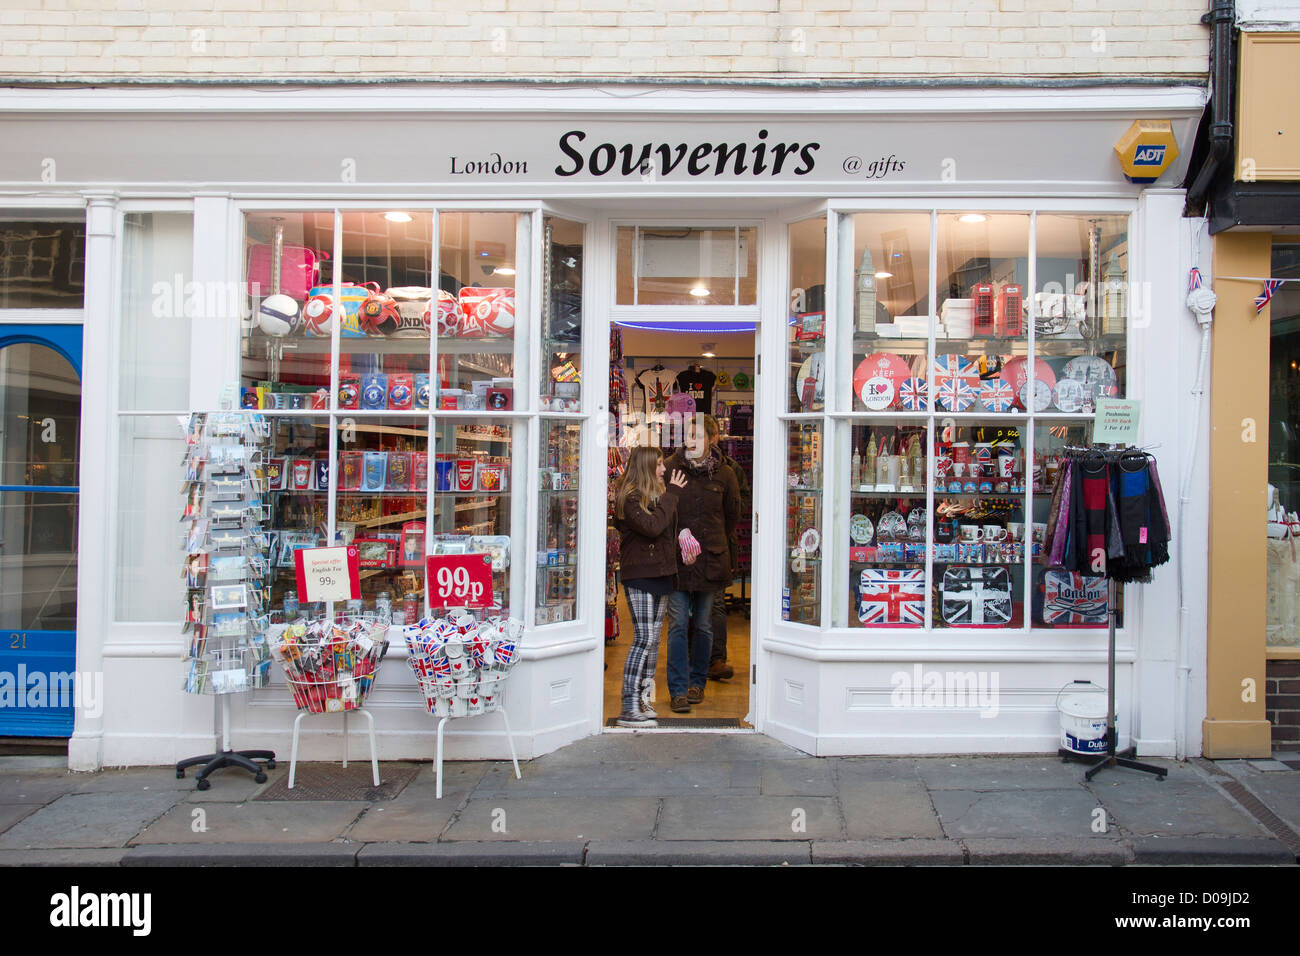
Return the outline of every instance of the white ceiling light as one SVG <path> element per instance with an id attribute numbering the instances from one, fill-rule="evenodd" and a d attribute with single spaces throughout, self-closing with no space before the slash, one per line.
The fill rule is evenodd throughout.
<path id="1" fill-rule="evenodd" d="M 390 222 L 401 223 L 411 222 L 412 218 L 408 213 L 400 211 L 391 211 L 384 214 L 384 218 Z"/>
<path id="2" fill-rule="evenodd" d="M 887 279 L 893 277 L 893 273 L 886 271 L 875 272 L 875 279 Z"/>
<path id="3" fill-rule="evenodd" d="M 506 266 L 499 266 L 494 269 L 494 275 L 507 276 L 515 276 L 516 272 L 515 268 Z"/>
<path id="4" fill-rule="evenodd" d="M 971 213 L 973 214 L 965 214 L 959 217 L 959 221 L 963 223 L 981 223 L 986 221 L 986 215 Z"/>

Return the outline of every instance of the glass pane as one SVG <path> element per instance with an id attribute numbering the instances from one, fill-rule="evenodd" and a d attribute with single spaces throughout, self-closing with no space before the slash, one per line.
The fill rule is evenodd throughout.
<path id="1" fill-rule="evenodd" d="M 493 582 L 495 613 L 508 614 L 510 609 L 510 576 L 515 550 L 512 546 L 511 465 L 513 430 L 510 421 L 481 418 L 443 418 L 436 421 L 435 458 L 430 480 L 435 482 L 435 511 L 430 554 L 494 552 L 503 556 L 494 562 Z"/>
<path id="2" fill-rule="evenodd" d="M 248 300 L 242 342 L 241 403 L 244 408 L 285 409 L 327 409 L 330 384 L 330 325 L 336 318 L 331 296 L 333 250 L 334 216 L 332 212 L 286 213 L 249 213 L 245 219 L 244 287 Z M 354 317 L 362 299 L 356 290 L 344 294 L 345 327 Z M 277 245 L 280 251 L 278 272 L 274 267 Z"/>
<path id="3" fill-rule="evenodd" d="M 896 409 L 911 411 L 927 411 L 925 399 L 926 358 L 931 321 L 929 303 L 929 247 L 931 216 L 924 213 L 857 214 L 852 217 L 853 240 L 852 261 L 842 262 L 843 288 L 852 290 L 849 324 L 854 348 L 841 352 L 838 378 L 852 389 L 851 407 L 853 411 Z"/>
<path id="4" fill-rule="evenodd" d="M 850 627 L 923 627 L 925 623 L 926 580 L 925 576 L 926 518 L 926 425 L 922 422 L 883 420 L 851 428 L 851 457 L 847 463 L 850 490 L 849 549 Z"/>
<path id="5" fill-rule="evenodd" d="M 4 431 L 0 451 L 3 455 L 0 470 L 3 484 L 73 486 L 78 484 L 80 405 L 81 389 L 79 377 L 69 361 L 49 347 L 32 343 L 20 343 L 0 349 L 0 418 Z"/>
<path id="6" fill-rule="evenodd" d="M 300 548 L 326 545 L 329 488 L 333 475 L 328 466 L 329 444 L 329 422 L 326 416 L 270 417 L 271 434 L 266 455 L 267 486 L 265 500 L 269 507 L 268 583 L 271 589 L 272 622 L 280 620 L 282 615 L 295 620 L 299 611 L 293 553 Z M 301 611 L 315 615 L 325 613 L 322 606 Z M 343 522 L 345 511 L 341 497 L 337 521 Z"/>
<path id="7" fill-rule="evenodd" d="M 186 449 L 186 424 L 175 417 L 130 416 L 119 419 L 118 526 L 114 568 L 116 579 L 115 616 L 118 621 L 151 622 L 174 621 L 185 600 L 185 582 L 178 572 L 178 564 L 183 558 L 184 528 L 180 521 L 186 504 L 178 493 L 182 476 L 178 464 L 184 460 Z"/>
<path id="8" fill-rule="evenodd" d="M 1049 555 L 1044 550 L 1055 488 L 1062 470 L 1063 453 L 1066 446 L 1085 446 L 1091 443 L 1092 423 L 1089 419 L 1073 422 L 1056 421 L 1035 425 L 1034 504 L 1034 520 L 1029 531 L 1034 569 L 1033 592 L 1033 628 L 1083 627 L 1107 627 L 1108 582 L 1105 577 L 1052 569 Z M 1119 584 L 1117 626 L 1123 626 L 1123 586 Z"/>
<path id="9" fill-rule="evenodd" d="M 1051 404 L 1051 374 L 1040 364 L 1031 377 L 1027 368 L 1027 324 L 1025 320 L 1025 291 L 1028 278 L 1028 215 L 967 213 L 939 215 L 938 282 L 938 316 L 936 353 L 929 390 L 937 412 L 1006 412 L 1016 408 L 1034 407 L 1042 411 Z"/>
<path id="10" fill-rule="evenodd" d="M 686 306 L 748 306 L 756 304 L 757 276 L 756 227 L 626 226 L 618 228 L 617 305 Z"/>
<path id="11" fill-rule="evenodd" d="M 75 630 L 76 620 L 78 495 L 74 494 L 8 492 L 0 494 L 0 627 L 6 629 Z"/>
<path id="12" fill-rule="evenodd" d="M 543 227 L 543 308 L 541 342 L 542 351 L 540 405 L 542 410 L 580 412 L 581 368 L 581 335 L 583 320 L 583 281 L 584 229 L 582 224 L 546 216 Z"/>
<path id="13" fill-rule="evenodd" d="M 440 215 L 440 240 L 439 313 L 437 318 L 439 407 L 453 409 L 513 408 L 514 328 L 516 319 L 517 237 L 522 217 L 514 213 L 445 212 Z"/>
<path id="14" fill-rule="evenodd" d="M 946 427 L 936 436 L 934 470 L 936 486 L 934 530 L 934 627 L 1019 627 L 1024 625 L 1025 521 L 1025 464 L 1022 426 L 1005 423 L 963 423 Z M 940 498 L 939 484 L 942 479 L 944 489 Z"/>
<path id="15" fill-rule="evenodd" d="M 367 410 L 411 410 L 429 407 L 429 334 L 433 293 L 431 288 L 433 213 L 393 211 L 343 212 L 339 266 L 344 284 L 341 290 L 346 318 L 341 330 L 339 368 L 339 407 Z M 308 303 L 307 314 L 313 314 L 318 303 Z M 328 353 L 329 339 L 320 339 L 320 345 Z M 330 297 L 333 290 L 321 289 L 321 293 Z"/>
<path id="16" fill-rule="evenodd" d="M 1274 646 L 1296 646 L 1300 641 L 1296 601 L 1300 594 L 1300 563 L 1294 562 L 1285 524 L 1290 524 L 1292 514 L 1300 515 L 1300 285 L 1290 281 L 1279 286 L 1270 302 L 1271 328 L 1270 353 L 1269 490 L 1270 504 L 1267 549 L 1267 603 L 1266 626 L 1267 644 Z M 1300 243 L 1280 243 L 1274 239 L 1270 276 L 1280 278 L 1300 278 Z"/>
<path id="17" fill-rule="evenodd" d="M 782 619 L 812 625 L 820 625 L 822 549 L 821 544 L 822 493 L 823 481 L 822 456 L 823 427 L 821 423 L 790 422 L 788 426 L 786 524 L 784 557 L 785 569 L 782 597 Z"/>
<path id="18" fill-rule="evenodd" d="M 223 314 L 233 315 L 243 304 L 241 296 L 212 295 L 192 285 L 193 217 L 190 213 L 129 213 L 124 216 L 120 379 L 119 406 L 125 410 L 177 410 L 189 407 L 191 321 L 197 316 L 209 321 Z"/>
<path id="19" fill-rule="evenodd" d="M 1045 360 L 1052 389 L 1050 411 L 1092 414 L 1097 398 L 1124 396 L 1126 369 L 1126 336 L 1130 307 L 1148 308 L 1149 304 L 1131 302 L 1127 255 L 1127 216 L 1054 216 L 1040 215 L 1037 219 L 1037 250 L 1035 310 L 1036 353 Z"/>
<path id="20" fill-rule="evenodd" d="M 0 220 L 0 309 L 78 309 L 84 307 L 85 227 L 83 218 L 68 219 L 65 214 L 44 218 L 27 213 L 22 216 Z"/>
<path id="21" fill-rule="evenodd" d="M 537 556 L 538 568 L 535 622 L 538 626 L 575 619 L 579 576 L 578 553 L 579 462 L 581 425 L 575 422 L 559 422 L 543 420 L 541 424 L 542 441 L 540 446 Z"/>
<path id="22" fill-rule="evenodd" d="M 788 410 L 795 412 L 821 411 L 824 407 L 824 386 L 826 379 L 825 330 L 825 287 L 827 228 L 825 217 L 793 223 L 789 229 L 790 260 L 789 265 L 789 301 L 791 314 L 789 335 Z"/>
<path id="23" fill-rule="evenodd" d="M 338 426 L 339 467 L 333 472 L 337 477 L 336 531 L 340 542 L 356 544 L 359 550 L 362 598 L 359 610 L 388 612 L 393 624 L 415 623 L 424 613 L 424 575 L 426 547 L 427 492 L 430 473 L 428 452 L 427 417 L 360 416 L 340 419 Z M 318 464 L 317 487 L 321 487 Z"/>

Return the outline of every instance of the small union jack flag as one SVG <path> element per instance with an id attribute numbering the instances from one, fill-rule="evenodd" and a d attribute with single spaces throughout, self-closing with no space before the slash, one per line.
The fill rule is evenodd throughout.
<path id="1" fill-rule="evenodd" d="M 869 568 L 863 570 L 860 579 L 859 621 L 864 625 L 883 624 L 905 624 L 924 625 L 925 591 L 925 569 L 902 570 Z"/>
<path id="2" fill-rule="evenodd" d="M 904 410 L 924 412 L 928 410 L 928 386 L 925 380 L 921 378 L 908 378 L 903 381 L 899 387 L 899 400 Z"/>
<path id="3" fill-rule="evenodd" d="M 1254 298 L 1257 315 L 1261 313 L 1268 304 L 1276 291 L 1282 284 L 1283 280 L 1271 279 L 1265 281 L 1264 293 Z"/>

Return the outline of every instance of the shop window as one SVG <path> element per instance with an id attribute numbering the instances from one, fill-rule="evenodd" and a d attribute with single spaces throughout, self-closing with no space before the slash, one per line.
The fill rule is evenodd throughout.
<path id="1" fill-rule="evenodd" d="M 836 218 L 838 309 L 833 329 L 854 347 L 837 350 L 831 377 L 842 413 L 829 422 L 837 472 L 828 483 L 832 626 L 858 628 L 1045 630 L 1106 625 L 1105 580 L 1052 571 L 1044 547 L 1056 475 L 1067 446 L 1087 444 L 1097 398 L 1122 395 L 1128 305 L 1118 286 L 1125 264 L 1126 217 L 964 212 L 938 213 L 861 213 Z M 1034 326 L 1037 305 L 1055 309 L 1058 284 L 1083 300 L 1072 325 Z M 791 490 L 786 522 L 795 534 L 803 501 Z M 929 268 L 931 235 L 936 236 L 934 275 Z M 813 426 L 791 421 L 793 436 Z M 1108 298 L 1107 281 L 1118 291 Z"/>
<path id="2" fill-rule="evenodd" d="M 787 460 L 786 521 L 784 558 L 785 567 L 782 597 L 782 619 L 812 625 L 821 624 L 821 591 L 823 550 L 821 546 L 823 487 L 823 427 L 821 423 L 790 421 L 787 426 Z"/>
<path id="3" fill-rule="evenodd" d="M 540 410 L 575 412 L 580 411 L 582 361 L 581 354 L 584 297 L 583 292 L 584 228 L 582 224 L 547 216 L 543 221 L 543 309 L 540 342 L 542 355 L 542 369 Z"/>
<path id="4" fill-rule="evenodd" d="M 575 619 L 580 577 L 578 535 L 580 426 L 575 422 L 543 419 L 541 425 L 538 504 L 537 587 L 535 622 L 538 626 Z"/>
<path id="5" fill-rule="evenodd" d="M 191 326 L 194 321 L 213 321 L 217 316 L 231 314 L 246 303 L 238 291 L 223 287 L 201 288 L 193 283 L 193 215 L 187 213 L 128 213 L 124 215 L 119 377 L 119 407 L 123 410 L 181 410 L 189 407 Z"/>
<path id="6" fill-rule="evenodd" d="M 821 411 L 825 407 L 826 357 L 826 302 L 825 287 L 827 236 L 826 217 L 821 217 L 793 223 L 789 228 L 789 360 L 787 398 L 788 411 L 807 412 Z"/>
<path id="7" fill-rule="evenodd" d="M 1296 558 L 1292 538 L 1300 533 L 1300 521 L 1292 522 L 1293 515 L 1300 515 L 1300 284 L 1284 281 L 1270 300 L 1271 326 L 1269 408 L 1269 490 L 1266 634 L 1269 647 L 1300 647 L 1300 563 Z M 1273 242 L 1270 277 L 1300 279 L 1300 244 Z"/>
<path id="8" fill-rule="evenodd" d="M 757 228 L 742 226 L 704 227 L 667 225 L 663 226 L 622 226 L 617 231 L 617 304 L 647 306 L 754 306 L 757 302 Z"/>
<path id="9" fill-rule="evenodd" d="M 40 214 L 26 212 L 0 219 L 0 309 L 81 309 L 84 303 L 85 241 L 84 217 L 71 218 L 65 213 Z"/>

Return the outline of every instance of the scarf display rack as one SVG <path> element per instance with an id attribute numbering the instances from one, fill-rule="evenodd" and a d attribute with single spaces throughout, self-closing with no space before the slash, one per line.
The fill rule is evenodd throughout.
<path id="1" fill-rule="evenodd" d="M 1149 580 L 1151 568 L 1168 560 L 1169 524 L 1154 458 L 1139 448 L 1096 445 L 1088 447 L 1066 446 L 1066 466 L 1061 469 L 1054 494 L 1046 548 L 1052 562 L 1071 570 L 1089 570 L 1107 577 L 1108 593 L 1107 715 L 1105 753 L 1086 754 L 1062 747 L 1057 750 L 1063 763 L 1075 762 L 1091 764 L 1084 777 L 1089 781 L 1105 767 L 1126 767 L 1155 775 L 1158 781 L 1166 778 L 1167 769 L 1137 761 L 1135 745 L 1119 752 L 1115 704 L 1116 648 L 1119 584 L 1123 581 Z"/>

